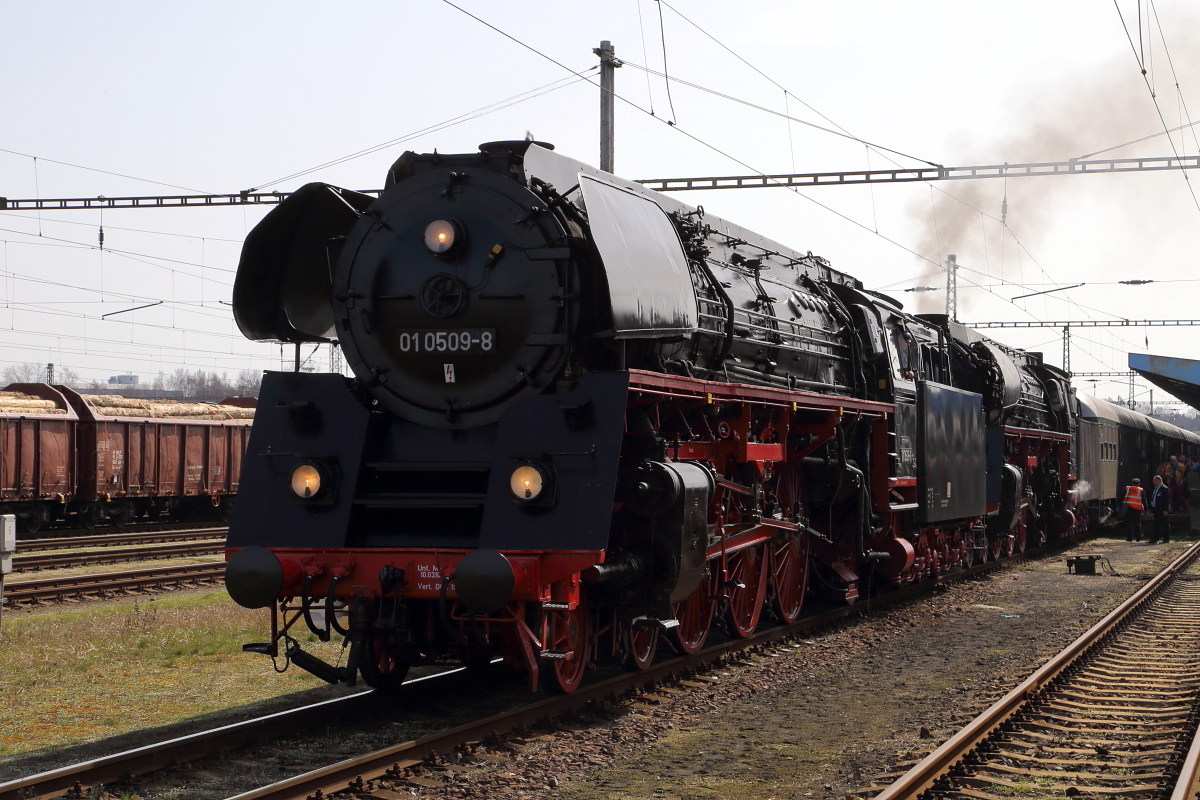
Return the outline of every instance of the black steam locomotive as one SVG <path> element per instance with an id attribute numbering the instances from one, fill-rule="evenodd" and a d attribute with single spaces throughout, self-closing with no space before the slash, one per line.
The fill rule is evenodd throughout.
<path id="1" fill-rule="evenodd" d="M 766 607 L 784 621 L 796 620 L 808 589 L 853 603 L 861 592 L 917 580 L 1086 528 L 1074 487 L 1078 404 L 1067 375 L 1032 354 L 1004 347 L 943 316 L 915 317 L 824 261 L 553 152 L 549 144 L 494 142 L 466 155 L 405 153 L 391 168 L 379 198 L 322 184 L 307 184 L 266 217 L 247 237 L 234 291 L 234 313 L 243 333 L 255 340 L 339 343 L 355 375 L 267 373 L 228 538 L 227 590 L 242 606 L 272 608 L 272 639 L 246 649 L 285 657 L 327 680 L 394 686 L 411 665 L 436 662 L 481 663 L 499 655 L 554 691 L 572 691 L 590 662 L 611 657 L 644 669 L 661 640 L 686 653 L 700 649 L 716 617 L 735 635 L 750 635 Z M 338 633 L 350 641 L 348 664 L 336 668 L 301 650 L 295 635 L 302 624 L 323 639 Z"/>

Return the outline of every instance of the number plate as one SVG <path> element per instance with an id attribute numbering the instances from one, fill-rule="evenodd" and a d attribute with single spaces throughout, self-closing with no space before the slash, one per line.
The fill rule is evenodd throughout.
<path id="1" fill-rule="evenodd" d="M 496 339 L 495 329 L 460 329 L 456 330 L 411 330 L 398 332 L 400 352 L 411 353 L 450 353 L 483 354 L 491 352 L 495 349 Z"/>

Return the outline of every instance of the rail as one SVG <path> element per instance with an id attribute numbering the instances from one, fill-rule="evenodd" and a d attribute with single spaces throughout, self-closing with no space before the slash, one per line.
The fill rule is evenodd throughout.
<path id="1" fill-rule="evenodd" d="M 224 537 L 229 529 L 225 526 L 215 527 L 192 528 L 171 524 L 156 524 L 116 533 L 100 533 L 77 536 L 51 536 L 35 539 L 23 538 L 19 534 L 17 541 L 18 552 L 26 553 L 75 547 L 94 547 L 157 542 L 184 541 L 198 539 Z"/>
<path id="2" fill-rule="evenodd" d="M 1021 683 L 875 797 L 875 800 L 905 800 L 918 797 L 941 779 L 1024 706 L 1082 656 L 1098 645 L 1124 621 L 1154 599 L 1159 591 L 1200 555 L 1200 542 L 1196 542 L 1129 598 Z M 1199 752 L 1192 761 L 1200 761 Z"/>
<path id="3" fill-rule="evenodd" d="M 164 588 L 187 583 L 197 583 L 223 580 L 225 567 L 224 561 L 173 566 L 169 566 L 117 572 L 6 582 L 3 599 L 5 606 L 14 607 L 26 604 L 113 593 Z"/>
<path id="4" fill-rule="evenodd" d="M 220 553 L 224 546 L 224 540 L 209 540 L 135 547 L 96 549 L 79 552 L 49 552 L 15 555 L 12 560 L 15 573 L 24 573 L 40 570 L 147 560 Z"/>

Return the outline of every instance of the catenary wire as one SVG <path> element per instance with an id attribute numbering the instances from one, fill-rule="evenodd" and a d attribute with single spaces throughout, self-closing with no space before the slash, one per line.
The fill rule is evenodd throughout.
<path id="1" fill-rule="evenodd" d="M 658 0 L 658 12 L 660 27 L 660 36 L 662 45 L 663 67 L 663 72 L 664 82 L 671 112 L 671 118 L 673 124 L 677 122 L 677 118 L 673 103 L 673 99 L 670 87 L 670 80 L 667 76 L 668 67 L 667 56 L 667 49 L 665 39 L 665 26 L 663 20 L 661 0 Z"/>
<path id="2" fill-rule="evenodd" d="M 235 274 L 237 270 L 165 257 L 105 247 L 104 252 L 134 257 L 148 258 L 182 265 L 199 267 L 206 270 Z M 67 244 L 81 249 L 98 250 L 102 249 L 98 246 L 58 237 L 44 236 L 14 229 L 0 228 L 0 232 L 10 233 L 44 239 Z M 171 269 L 160 265 L 153 265 L 165 269 Z M 12 242 L 19 245 L 25 242 Z M 37 244 L 35 241 L 27 244 Z M 194 275 L 193 277 L 202 277 Z"/>
<path id="3" fill-rule="evenodd" d="M 1195 126 L 1200 125 L 1200 120 L 1196 120 L 1188 122 L 1165 131 L 1160 131 L 1124 143 L 1086 154 L 1077 157 L 1077 160 L 1084 160 L 1092 157 L 1098 155 L 1122 148 L 1175 132 L 1187 129 L 1191 129 L 1195 137 Z"/>
<path id="4" fill-rule="evenodd" d="M 573 85 L 587 79 L 585 73 L 598 69 L 597 64 L 582 70 L 569 70 L 573 77 L 565 77 L 508 98 L 409 133 L 402 136 L 282 177 L 260 184 L 248 191 L 256 191 L 330 167 L 344 163 L 397 145 L 418 137 L 443 130 L 454 126 Z"/>
<path id="5" fill-rule="evenodd" d="M 1149 92 L 1157 114 L 1166 133 L 1169 126 L 1164 117 L 1155 92 L 1147 77 L 1144 62 L 1139 60 L 1139 65 L 1143 79 Z M 1195 193 L 1186 170 L 1181 165 L 1180 170 L 1196 208 L 1200 213 L 1200 202 Z M 1132 48 L 1133 43 L 1117 0 L 1113 1 Z M 1172 148 L 1173 153 L 1178 160 L 1179 154 L 1172 138 L 1168 134 L 1168 140 Z M 1137 50 L 1134 46 L 1135 59 L 1137 55 Z"/>
<path id="6" fill-rule="evenodd" d="M 664 78 L 668 83 L 672 82 L 772 115 L 842 138 L 860 143 L 881 151 L 885 151 L 935 167 L 942 165 L 861 139 L 855 136 L 825 127 L 809 121 L 733 96 L 675 76 L 670 76 L 665 73 L 625 60 L 623 65 L 644 71 L 654 76 Z"/>
<path id="7" fill-rule="evenodd" d="M 1161 25 L 1161 21 L 1157 12 L 1157 8 L 1153 0 L 1148 0 L 1150 9 L 1154 16 L 1156 26 L 1163 44 L 1163 51 L 1167 58 L 1178 97 L 1182 106 L 1181 119 L 1190 119 L 1191 115 L 1187 108 L 1186 101 L 1181 89 L 1179 81 L 1164 33 Z M 1200 150 L 1200 140 L 1197 136 L 1193 122 L 1186 125 L 1181 125 L 1180 128 L 1189 128 L 1192 132 L 1194 141 L 1197 145 L 1198 150 Z M 1184 143 L 1184 137 L 1181 133 L 1181 144 Z"/>
<path id="8" fill-rule="evenodd" d="M 790 112 L 786 108 L 788 91 L 782 84 L 772 78 L 722 42 L 702 27 L 685 15 L 667 3 L 668 8 L 669 8 L 687 22 L 727 52 L 749 67 L 773 85 L 783 90 L 785 94 L 785 111 L 790 117 Z M 859 141 L 863 141 L 855 137 L 847 129 L 799 98 L 796 99 L 819 116 L 845 133 Z M 987 217 L 995 219 L 992 215 L 988 214 L 966 202 L 957 196 L 939 187 L 934 187 L 936 191 L 953 199 L 961 203 Z M 1019 248 L 1024 250 L 1030 257 L 1038 267 L 1039 270 L 1049 279 L 1049 274 L 1041 264 L 1030 254 L 1025 246 L 1015 234 L 1009 228 L 1008 230 L 1017 243 Z M 889 158 L 886 154 L 881 152 L 885 159 L 896 163 L 893 159 Z M 868 143 L 864 142 L 868 149 L 868 159 L 871 147 Z M 984 245 L 986 249 L 986 229 L 984 235 Z M 879 226 L 876 225 L 876 233 Z M 789 135 L 789 145 L 790 143 L 790 133 Z"/>
<path id="9" fill-rule="evenodd" d="M 105 174 L 146 183 L 203 194 L 208 192 L 198 189 L 157 181 L 105 170 L 42 157 L 3 148 L 0 148 L 0 152 L 22 157 L 40 160 L 73 168 Z"/>
<path id="10" fill-rule="evenodd" d="M 788 122 L 795 121 L 811 126 L 816 127 L 824 131 L 830 132 L 836 135 L 843 135 L 818 126 L 814 126 L 810 123 L 790 116 L 790 114 L 781 114 L 777 111 L 727 95 L 723 93 L 676 78 L 671 78 L 671 80 L 688 85 L 689 87 L 698 89 L 698 90 L 710 93 L 728 100 L 748 106 L 772 115 L 785 117 L 790 121 Z M 969 203 L 954 195 L 944 190 L 940 187 L 935 186 L 932 182 L 926 181 L 925 183 L 931 187 L 931 189 L 950 198 L 983 215 L 996 221 L 999 221 L 994 216 L 975 207 Z M 870 149 L 873 149 L 890 152 L 909 158 L 920 161 L 922 161 L 922 159 L 906 155 L 890 149 L 864 141 L 847 132 L 845 138 L 849 138 L 861 142 Z M 1048 272 L 1041 265 L 1036 259 L 1034 259 L 1025 246 L 1015 234 L 1009 229 L 1008 229 L 1021 250 L 1024 250 L 1031 258 L 1038 267 L 1039 270 L 1048 278 L 1050 277 Z M 662 77 L 666 77 L 663 73 L 659 73 L 651 69 L 626 61 L 624 63 L 637 69 L 645 70 L 649 73 L 655 74 Z M 880 235 L 877 226 L 873 229 L 868 226 L 859 226 L 877 235 Z M 753 68 L 775 85 L 779 86 L 779 84 L 756 68 Z M 741 57 L 734 53 L 735 56 L 744 61 Z M 933 164 L 933 162 L 924 161 L 924 163 Z M 721 46 L 728 50 L 730 49 L 721 44 Z M 881 153 L 886 159 L 887 157 L 885 153 Z M 926 258 L 925 260 L 933 262 L 932 260 Z M 715 37 L 713 41 L 717 41 Z M 1014 283 L 1014 285 L 1022 285 L 1018 284 Z M 841 128 L 840 124 L 838 127 Z M 1068 300 L 1067 302 L 1072 302 Z"/>
<path id="11" fill-rule="evenodd" d="M 184 234 L 146 229 L 126 227 L 104 224 L 105 230 L 113 230 L 171 237 L 241 244 L 244 240 L 192 234 Z M 93 228 L 97 227 L 96 223 L 58 218 L 43 217 L 44 221 L 59 224 L 82 226 Z M 0 212 L 0 216 L 9 217 L 17 219 L 30 219 L 26 215 L 7 212 Z"/>
<path id="12" fill-rule="evenodd" d="M 644 60 L 649 63 L 642 9 L 642 0 L 635 0 L 637 8 L 640 34 Z M 651 115 L 655 116 L 653 101 L 653 95 L 649 73 L 643 73 L 646 81 L 647 95 Z"/>
<path id="13" fill-rule="evenodd" d="M 787 189 L 813 204 L 899 248 L 922 260 L 941 268 L 941 264 L 889 237 L 875 231 L 870 227 L 827 205 L 801 192 L 796 188 L 776 181 L 777 186 Z M 765 178 L 770 179 L 768 175 L 729 153 L 678 126 L 656 117 L 659 122 L 667 125 L 695 142 Z M 570 70 L 559 61 L 529 45 L 479 17 L 463 9 L 449 0 L 441 1 L 477 21 L 515 43 L 564 69 Z M 648 116 L 649 112 L 631 100 L 614 91 L 614 96 L 629 106 Z M 595 86 L 595 82 L 588 78 L 588 82 Z M 1025 311 L 1030 316 L 1036 318 L 1031 312 Z M 964 278 L 974 285 L 980 285 Z M 1045 269 L 1039 268 L 1045 274 Z"/>
<path id="14" fill-rule="evenodd" d="M 791 190 L 799 196 L 862 229 L 925 261 L 936 264 L 932 260 L 883 234 L 877 233 L 867 226 L 783 183 L 776 182 L 779 187 Z M 556 59 L 541 52 L 448 0 L 441 1 L 512 41 L 564 69 L 570 69 Z M 672 128 L 688 138 L 722 156 L 764 177 L 770 178 L 766 174 L 723 150 L 688 132 L 679 126 L 657 117 L 653 118 Z M 613 96 L 642 113 L 649 115 L 648 111 L 619 93 L 613 92 Z M 583 78 L 592 85 L 597 85 L 589 78 Z"/>

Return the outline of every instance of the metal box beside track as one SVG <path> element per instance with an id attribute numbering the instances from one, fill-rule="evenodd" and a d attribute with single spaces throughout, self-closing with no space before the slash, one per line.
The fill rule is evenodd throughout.
<path id="1" fill-rule="evenodd" d="M 936 522 L 984 515 L 986 510 L 984 421 L 981 395 L 928 381 L 920 381 L 918 385 L 918 432 L 921 442 L 917 474 L 918 497 L 923 522 Z"/>
<path id="2" fill-rule="evenodd" d="M 11 514 L 0 515 L 0 586 L 2 586 L 3 576 L 12 572 L 13 568 L 12 558 L 16 551 L 16 516 Z"/>

